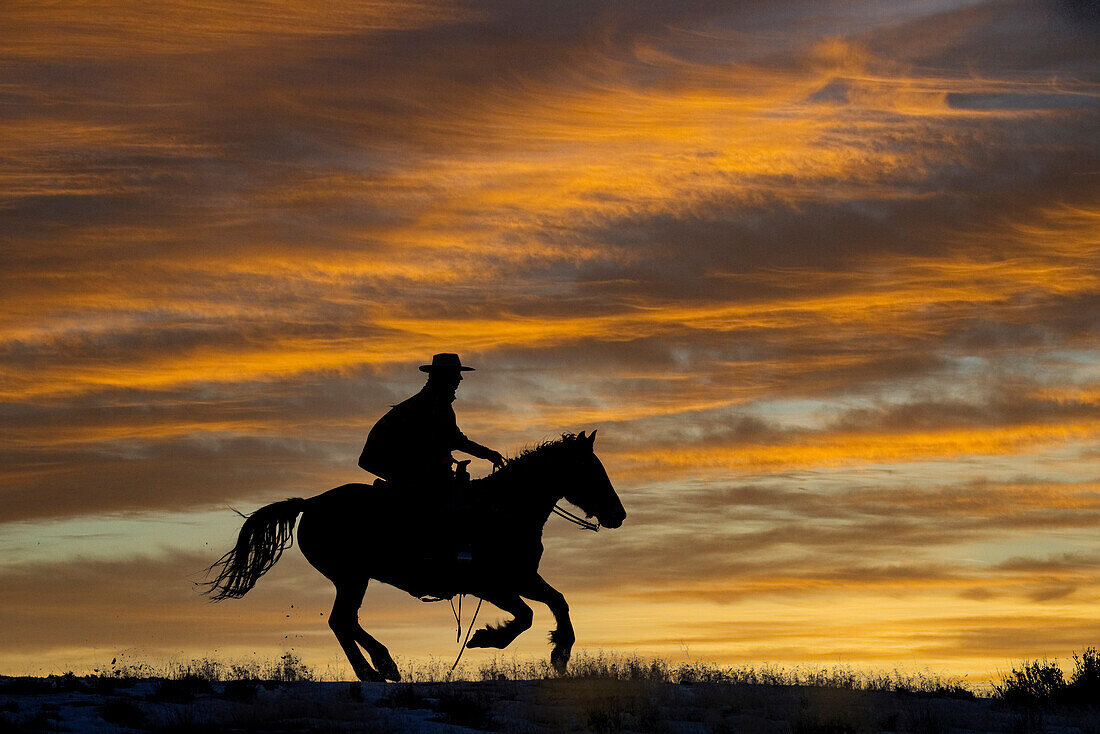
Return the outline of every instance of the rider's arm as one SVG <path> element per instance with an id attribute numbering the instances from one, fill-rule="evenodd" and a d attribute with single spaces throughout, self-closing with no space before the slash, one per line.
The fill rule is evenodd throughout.
<path id="1" fill-rule="evenodd" d="M 452 407 L 447 405 L 446 419 L 452 436 L 450 449 L 462 451 L 479 458 L 491 461 L 497 468 L 504 465 L 504 457 L 498 452 L 475 442 L 466 437 L 458 427 L 456 418 Z"/>
<path id="2" fill-rule="evenodd" d="M 504 458 L 499 452 L 477 443 L 469 439 L 459 431 L 460 441 L 454 448 L 479 458 L 491 461 L 495 465 L 499 466 L 504 464 Z"/>

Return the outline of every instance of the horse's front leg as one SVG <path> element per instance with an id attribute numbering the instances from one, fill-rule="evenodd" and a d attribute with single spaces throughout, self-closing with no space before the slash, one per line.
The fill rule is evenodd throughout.
<path id="1" fill-rule="evenodd" d="M 553 646 L 551 654 L 551 664 L 559 674 L 565 674 L 575 639 L 575 634 L 569 614 L 569 608 L 564 596 L 547 582 L 537 573 L 532 581 L 520 587 L 520 592 L 523 597 L 546 604 L 554 616 L 557 628 L 550 633 L 549 637 Z"/>
<path id="2" fill-rule="evenodd" d="M 523 632 L 532 626 L 533 613 L 530 607 L 522 600 L 518 594 L 506 594 L 498 596 L 487 596 L 483 598 L 501 609 L 512 614 L 514 618 L 496 627 L 488 625 L 474 633 L 466 646 L 470 648 L 483 648 L 487 647 L 504 649 Z"/>

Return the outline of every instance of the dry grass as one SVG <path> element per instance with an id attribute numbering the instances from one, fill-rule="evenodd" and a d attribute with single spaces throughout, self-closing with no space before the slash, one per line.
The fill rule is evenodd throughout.
<path id="1" fill-rule="evenodd" d="M 118 663 L 114 661 L 109 665 L 94 670 L 94 677 L 106 679 L 138 680 L 149 679 L 161 679 L 175 681 L 199 680 L 204 681 L 264 681 L 287 682 L 319 680 L 317 673 L 292 652 L 286 652 L 277 659 L 236 661 L 225 661 L 212 658 L 193 659 L 188 661 L 172 661 L 156 664 L 146 662 Z"/>
<path id="2" fill-rule="evenodd" d="M 771 666 L 725 666 L 701 662 L 674 664 L 662 659 L 599 651 L 592 653 L 582 651 L 573 657 L 566 676 L 559 676 L 545 659 L 524 659 L 500 655 L 474 667 L 463 664 L 451 673 L 450 663 L 434 658 L 421 662 L 407 662 L 401 669 L 406 682 L 433 683 L 460 681 L 503 681 L 564 679 L 630 681 L 691 685 L 708 683 L 733 685 L 799 686 L 867 691 L 883 691 L 973 698 L 976 694 L 961 680 L 924 673 L 865 671 L 839 666 L 828 668 Z"/>
<path id="3" fill-rule="evenodd" d="M 565 675 L 557 675 L 546 658 L 534 659 L 500 655 L 475 665 L 465 661 L 452 671 L 452 661 L 433 657 L 417 660 L 397 660 L 405 683 L 437 683 L 483 681 L 516 681 L 557 679 L 608 680 L 682 684 L 686 685 L 710 683 L 732 685 L 797 686 L 867 691 L 882 691 L 973 698 L 976 693 L 962 680 L 918 672 L 860 670 L 842 666 L 825 667 L 760 665 L 756 666 L 724 666 L 706 662 L 672 663 L 666 660 L 630 654 L 579 651 L 573 658 Z M 323 674 L 306 665 L 291 651 L 276 660 L 227 661 L 209 658 L 153 664 L 146 662 L 119 663 L 95 669 L 94 675 L 84 678 L 108 687 L 119 684 L 111 682 L 156 679 L 169 681 L 254 682 L 336 681 L 343 679 L 330 671 Z M 1083 657 L 1081 680 L 1100 680 L 1100 662 L 1091 648 Z"/>
<path id="4" fill-rule="evenodd" d="M 67 727 L 92 713 L 104 724 L 163 732 L 240 730 L 257 732 L 294 730 L 388 732 L 422 730 L 428 721 L 480 730 L 536 734 L 567 731 L 617 732 L 715 732 L 768 731 L 807 734 L 882 732 L 942 734 L 957 730 L 1020 732 L 1061 731 L 1097 734 L 1096 711 L 1086 707 L 1022 708 L 975 695 L 959 682 L 925 674 L 870 673 L 838 667 L 828 669 L 674 664 L 659 659 L 596 652 L 578 654 L 566 676 L 554 675 L 546 663 L 501 656 L 451 674 L 449 662 L 435 660 L 403 666 L 414 682 L 379 684 L 311 681 L 317 676 L 292 655 L 273 661 L 241 665 L 204 659 L 155 667 L 144 664 L 117 666 L 93 677 L 57 676 L 47 679 L 0 679 L 0 731 Z M 1078 657 L 1078 670 L 1068 680 L 1089 680 L 1099 659 L 1091 652 Z"/>

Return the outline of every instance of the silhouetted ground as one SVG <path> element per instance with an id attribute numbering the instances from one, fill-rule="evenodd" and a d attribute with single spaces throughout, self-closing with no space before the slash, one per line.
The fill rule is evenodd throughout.
<path id="1" fill-rule="evenodd" d="M 1093 734 L 1100 731 L 1100 710 L 1093 708 L 1017 708 L 955 688 L 926 691 L 873 690 L 820 686 L 570 677 L 557 679 L 430 682 L 403 684 L 363 684 L 346 682 L 209 680 L 194 675 L 176 679 L 66 676 L 43 678 L 0 678 L 0 731 L 286 732 L 291 731 L 344 732 L 458 732 L 463 731 L 540 732 L 771 732 L 786 734 L 841 734 L 849 732 L 909 732 L 925 734 L 959 732 L 1036 732 Z"/>

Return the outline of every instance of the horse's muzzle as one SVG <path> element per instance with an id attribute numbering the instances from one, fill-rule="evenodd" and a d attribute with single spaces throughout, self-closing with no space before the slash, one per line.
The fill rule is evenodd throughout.
<path id="1" fill-rule="evenodd" d="M 607 516 L 598 518 L 602 526 L 612 529 L 619 528 L 624 522 L 626 515 L 625 510 L 617 510 L 619 511 L 607 513 Z"/>

